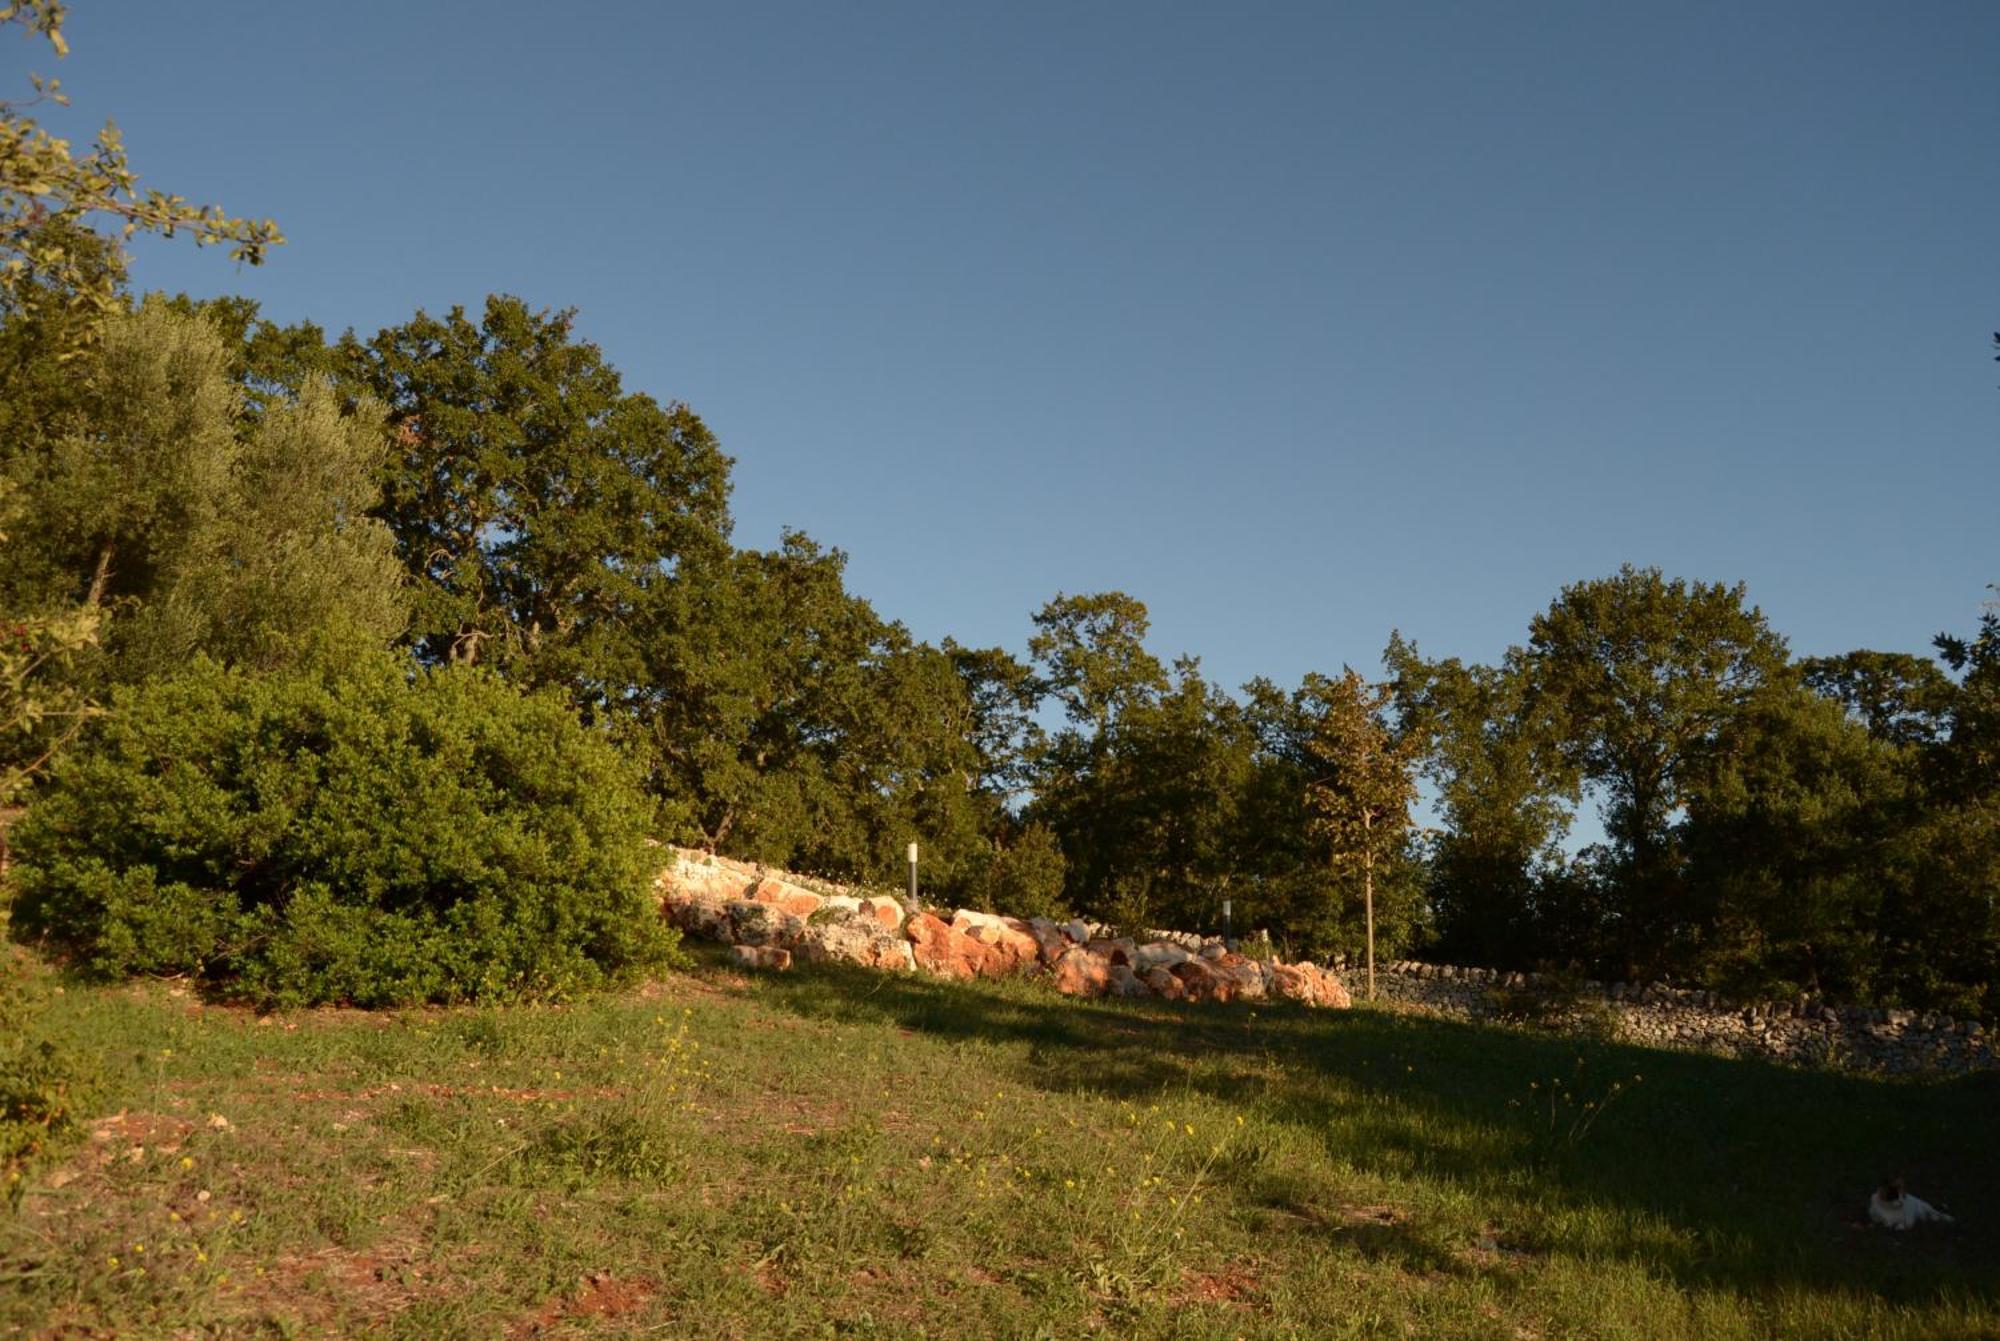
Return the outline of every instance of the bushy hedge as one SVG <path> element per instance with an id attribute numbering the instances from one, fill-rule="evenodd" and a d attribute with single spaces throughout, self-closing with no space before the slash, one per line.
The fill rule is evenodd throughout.
<path id="1" fill-rule="evenodd" d="M 45 942 L 94 975 L 190 975 L 220 997 L 280 1005 L 344 1002 L 367 1006 L 565 995 L 617 981 L 674 955 L 675 939 L 651 906 L 643 833 L 648 809 L 620 757 L 554 698 L 522 695 L 489 675 L 460 670 L 417 673 L 386 653 L 346 667 L 249 676 L 201 661 L 180 674 L 130 690 L 65 762 L 16 829 L 15 935 Z"/>

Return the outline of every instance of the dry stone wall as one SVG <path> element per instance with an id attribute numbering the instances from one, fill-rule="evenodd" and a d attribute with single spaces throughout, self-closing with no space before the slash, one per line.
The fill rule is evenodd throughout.
<path id="1" fill-rule="evenodd" d="M 1351 999 L 1336 973 L 1312 964 L 1287 964 L 1248 958 L 1219 943 L 1116 937 L 1081 922 L 1012 918 L 962 909 L 947 916 L 899 900 L 686 850 L 675 850 L 656 880 L 664 915 L 689 935 L 729 944 L 736 962 L 747 968 L 783 971 L 799 960 L 848 962 L 874 969 L 925 972 L 952 978 L 1041 977 L 1065 995 L 1152 997 L 1200 1002 L 1276 998 L 1322 1007 L 1347 1007 Z"/>
<path id="2" fill-rule="evenodd" d="M 664 849 L 673 856 L 656 881 L 664 915 L 692 936 L 729 944 L 738 963 L 752 969 L 783 970 L 797 960 L 849 962 L 877 969 L 926 972 L 955 978 L 1036 976 L 1068 994 L 1200 1001 L 1277 998 L 1336 1008 L 1350 1005 L 1340 963 L 1330 967 L 1246 957 L 1195 933 L 1152 931 L 1127 939 L 1098 924 L 1010 918 L 960 909 L 948 915 L 907 905 L 899 899 L 686 850 Z M 1599 1031 L 1635 1044 L 1895 1074 L 2000 1070 L 1991 1034 L 1980 1022 L 1894 1009 L 1832 1005 L 1815 1000 L 1745 1003 L 1670 985 L 1565 981 L 1548 975 L 1397 961 L 1378 967 L 1378 989 L 1386 1002 L 1472 1020 L 1531 1020 L 1560 1030 Z"/>
<path id="3" fill-rule="evenodd" d="M 1656 984 L 1565 982 L 1545 975 L 1399 961 L 1378 968 L 1378 992 L 1388 1000 L 1462 1018 L 1485 1020 L 1529 1016 L 1563 1029 L 1601 1028 L 1621 1041 L 1786 1062 L 1898 1074 L 2000 1070 L 1991 1035 L 1980 1022 L 1904 1010 L 1834 1005 L 1807 998 L 1785 1003 L 1730 1001 L 1713 992 Z"/>

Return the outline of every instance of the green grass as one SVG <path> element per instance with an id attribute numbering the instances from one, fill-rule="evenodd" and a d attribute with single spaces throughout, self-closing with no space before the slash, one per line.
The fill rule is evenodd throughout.
<path id="1" fill-rule="evenodd" d="M 820 970 L 746 980 L 707 958 L 694 973 L 576 1007 L 257 1017 L 154 987 L 64 992 L 49 1019 L 63 1045 L 104 1057 L 95 1120 L 80 1139 L 29 1168 L 14 1211 L 0 1211 L 0 1335 L 867 1337 L 1758 1337 L 1999 1336 L 2000 1076 L 1899 1084 L 1535 1035 L 1386 1012 L 1071 1002 L 1029 984 L 971 984 Z M 1964 1215 L 1958 1227 L 1896 1237 L 1855 1224 L 1869 1187 L 1892 1171 Z"/>

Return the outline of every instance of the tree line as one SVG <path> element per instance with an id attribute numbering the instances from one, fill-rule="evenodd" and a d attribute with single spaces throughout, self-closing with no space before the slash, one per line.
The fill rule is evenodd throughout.
<path id="1" fill-rule="evenodd" d="M 1220 929 L 1223 904 L 1300 955 L 1418 953 L 1505 968 L 1564 963 L 1601 976 L 1666 975 L 1746 993 L 1808 992 L 1990 1014 L 2000 1002 L 2000 616 L 1991 608 L 1933 650 L 1796 658 L 1742 589 L 1631 567 L 1564 588 L 1492 665 L 1433 658 L 1392 634 L 1373 678 L 1351 669 L 1228 689 L 1149 646 L 1147 607 L 1126 592 L 1058 593 L 1035 614 L 1024 650 L 924 642 L 847 587 L 844 554 L 796 531 L 764 550 L 732 540 L 729 456 L 693 408 L 633 391 L 566 313 L 499 296 L 362 335 L 268 321 L 250 300 L 131 295 L 118 244 L 88 227 L 91 180 L 61 181 L 51 148 L 19 132 L 68 210 L 6 204 L 8 263 L 0 298 L 0 789 L 30 805 L 120 748 L 134 775 L 203 763 L 146 754 L 109 724 L 121 715 L 159 725 L 147 749 L 167 751 L 166 700 L 245 714 L 261 678 L 294 685 L 217 739 L 256 759 L 272 732 L 314 742 L 311 682 L 390 665 L 408 683 L 451 673 L 549 703 L 616 757 L 655 837 L 860 882 L 892 883 L 914 837 L 933 897 L 1024 914 L 1074 912 L 1125 925 Z M 512 720 L 484 691 L 449 690 L 435 708 L 382 710 L 419 736 L 451 737 L 436 712 Z M 512 746 L 471 753 L 494 787 L 553 788 Z M 53 906 L 107 908 L 110 886 L 76 884 Z M 281 239 L 213 215 L 215 235 L 260 247 Z M 115 823 L 120 806 L 72 798 L 50 809 Z M 379 806 L 422 809 L 384 776 Z M 1579 845 L 1571 827 L 1594 811 L 1603 838 Z M 340 708 L 341 730 L 366 737 L 368 716 Z M 297 896 L 282 880 L 259 895 L 265 908 Z M 1416 806 L 1419 779 L 1434 797 L 1435 825 Z M 280 787 L 246 764 L 242 787 Z"/>

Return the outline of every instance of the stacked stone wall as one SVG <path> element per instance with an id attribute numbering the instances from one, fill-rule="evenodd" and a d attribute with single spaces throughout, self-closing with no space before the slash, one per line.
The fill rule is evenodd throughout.
<path id="1" fill-rule="evenodd" d="M 1386 1000 L 1455 1017 L 1482 1020 L 1530 1019 L 1561 1029 L 1601 1031 L 1621 1041 L 1802 1064 L 1898 1074 L 2000 1070 L 1991 1034 L 1980 1021 L 1906 1010 L 1833 1004 L 1805 997 L 1788 1002 L 1738 1002 L 1709 991 L 1670 985 L 1576 981 L 1550 975 L 1399 961 L 1377 967 L 1378 993 Z"/>
<path id="2" fill-rule="evenodd" d="M 1324 967 L 1245 956 L 1218 942 L 1152 936 L 1122 937 L 1077 920 L 1061 924 L 1046 918 L 1018 919 L 961 908 L 947 915 L 888 896 L 812 880 L 695 852 L 677 851 L 656 879 L 664 915 L 689 935 L 729 944 L 737 962 L 747 968 L 783 971 L 796 960 L 845 962 L 882 970 L 922 971 L 945 977 L 1039 977 L 1066 995 L 1152 997 L 1200 1002 L 1275 998 L 1312 1006 L 1345 1007 L 1351 1002 L 1338 976 Z"/>
<path id="3" fill-rule="evenodd" d="M 881 969 L 924 971 L 950 977 L 1040 976 L 1063 992 L 1079 995 L 1158 996 L 1176 1000 L 1295 999 L 1312 1005 L 1347 1006 L 1346 965 L 1285 964 L 1266 954 L 1243 956 L 1216 938 L 1165 929 L 1126 938 L 1102 924 L 1009 918 L 962 909 L 946 915 L 882 895 L 695 852 L 669 849 L 674 855 L 657 880 L 665 915 L 690 935 L 727 943 L 744 966 L 782 970 L 796 959 L 845 961 Z M 1663 984 L 1608 983 L 1541 974 L 1397 961 L 1377 966 L 1379 996 L 1390 1005 L 1471 1020 L 1530 1023 L 1565 1032 L 1596 1033 L 1635 1044 L 1891 1074 L 1952 1073 L 2000 1069 L 1991 1034 L 1981 1022 L 1907 1010 L 1837 1005 L 1805 997 L 1789 1002 L 1738 1002 L 1712 992 Z"/>

